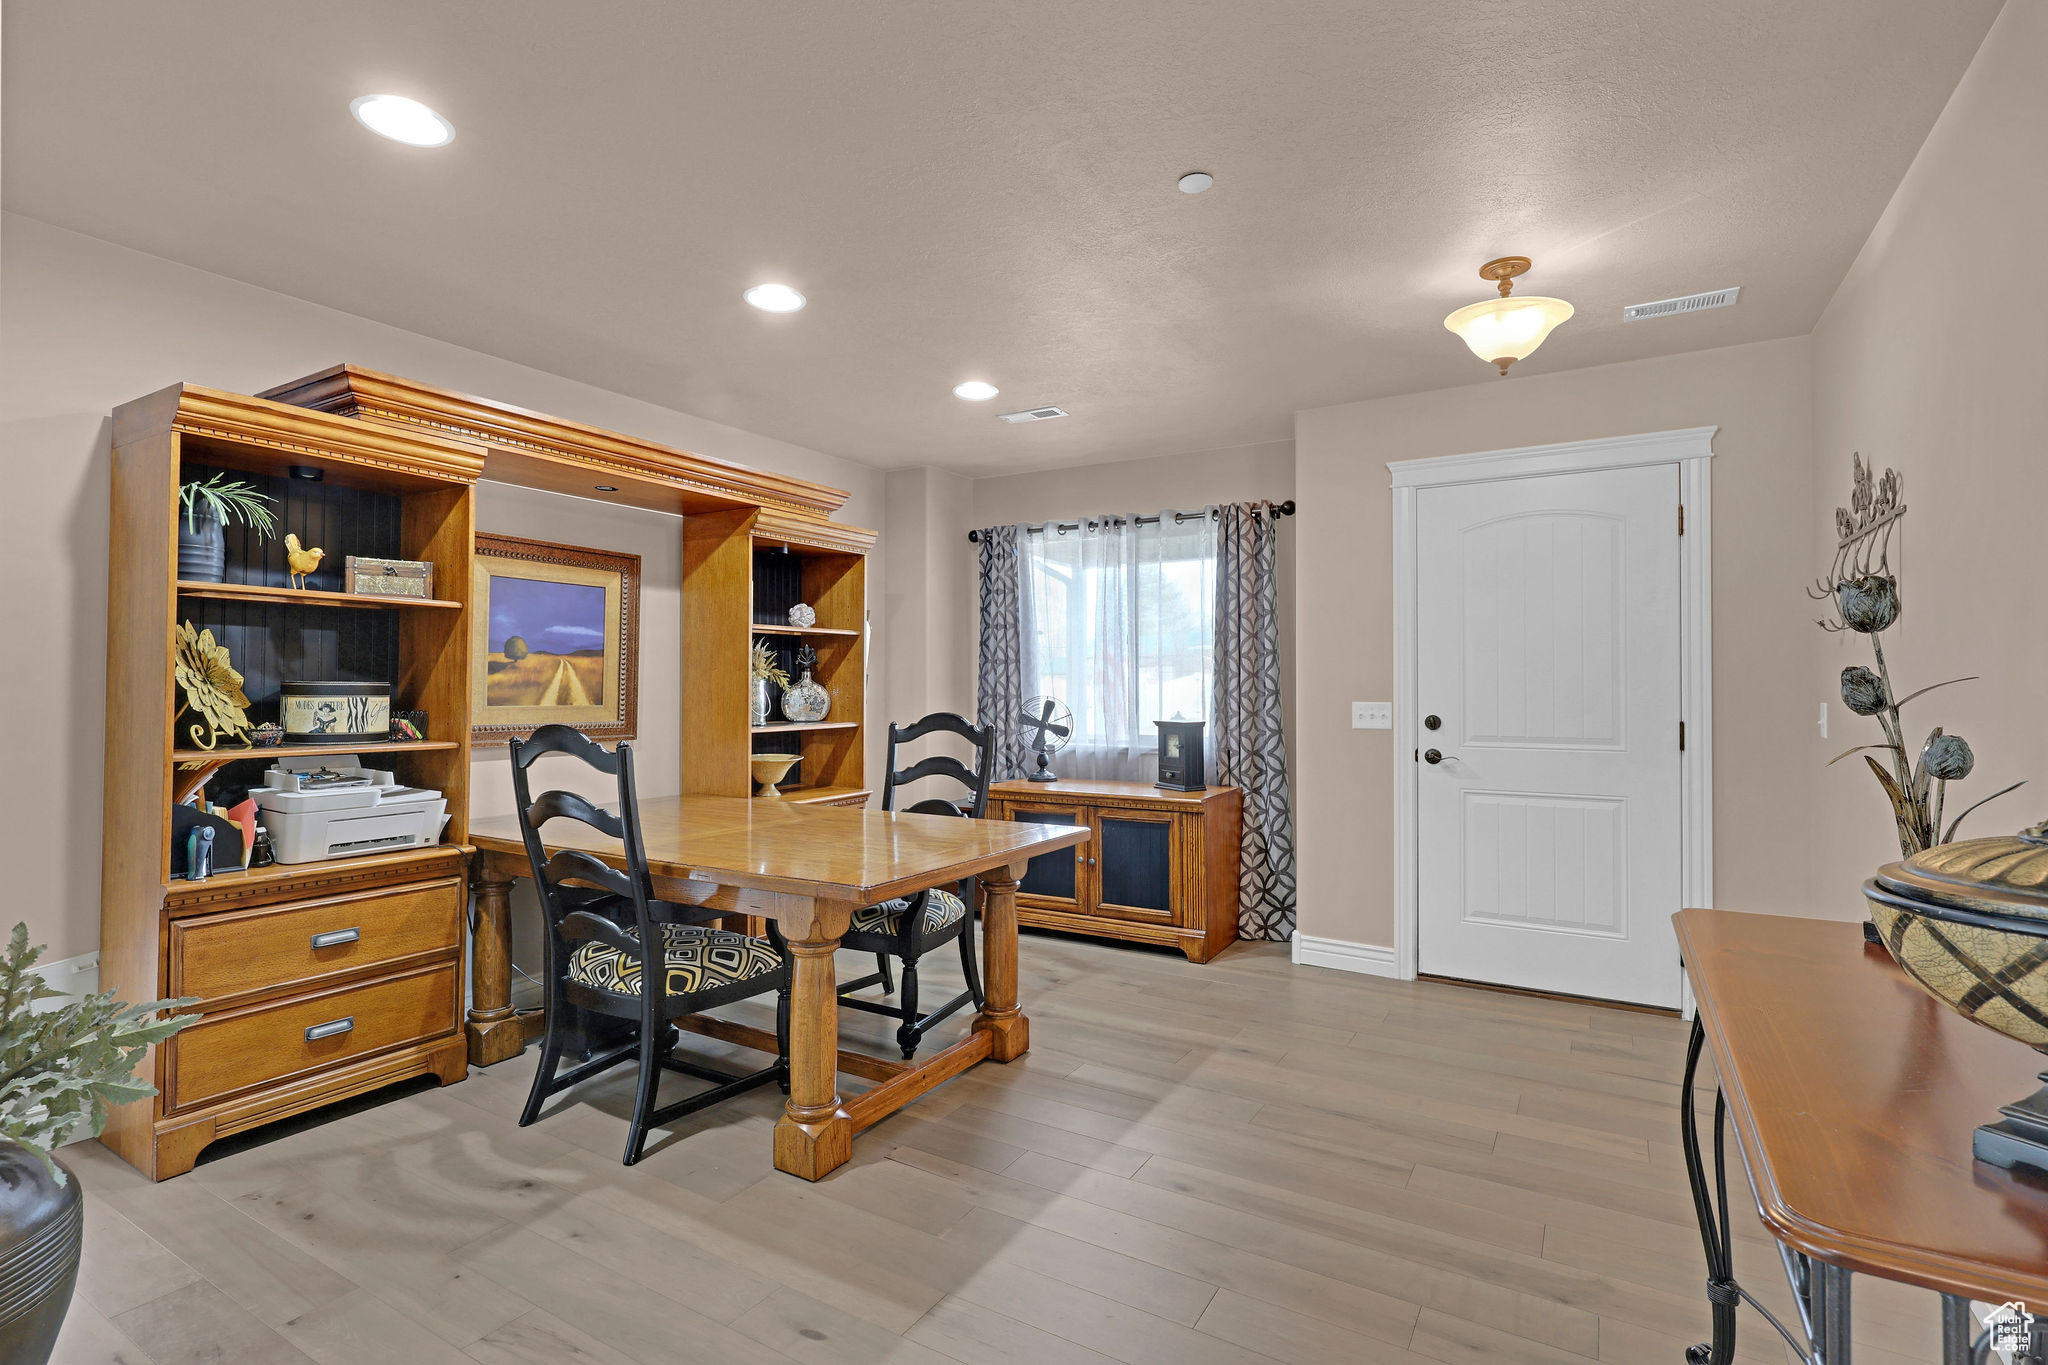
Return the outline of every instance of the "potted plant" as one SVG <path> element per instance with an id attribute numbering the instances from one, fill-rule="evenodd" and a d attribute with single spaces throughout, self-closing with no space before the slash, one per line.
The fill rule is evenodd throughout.
<path id="1" fill-rule="evenodd" d="M 771 688 L 787 688 L 790 682 L 787 672 L 780 667 L 773 652 L 765 641 L 756 640 L 750 650 L 750 725 L 757 726 L 767 724 L 772 714 L 774 694 Z"/>
<path id="2" fill-rule="evenodd" d="M 260 538 L 269 539 L 275 534 L 276 520 L 269 506 L 277 500 L 259 491 L 247 481 L 216 473 L 205 479 L 184 483 L 179 491 L 181 509 L 178 554 L 178 577 L 182 580 L 218 582 L 224 577 L 225 553 L 225 525 L 238 520 L 253 529 Z"/>
<path id="3" fill-rule="evenodd" d="M 48 1359 L 65 1316 L 76 1279 L 82 1238 L 82 1197 L 76 1180 L 51 1150 L 86 1122 L 95 1136 L 106 1126 L 108 1106 L 147 1099 L 158 1092 L 132 1074 L 150 1045 L 166 1040 L 199 1016 L 158 1014 L 196 1001 L 168 1000 L 123 1007 L 110 992 L 38 1009 L 38 1003 L 66 999 L 31 970 L 45 950 L 29 945 L 26 924 L 17 924 L 0 965 L 0 1287 L 0 1359 L 15 1365 L 40 1365 Z"/>

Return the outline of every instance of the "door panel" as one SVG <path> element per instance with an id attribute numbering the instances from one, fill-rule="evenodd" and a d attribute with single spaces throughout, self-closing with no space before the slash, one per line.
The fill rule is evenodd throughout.
<path id="1" fill-rule="evenodd" d="M 1097 834 L 1093 851 L 1097 909 L 1099 913 L 1171 923 L 1173 918 L 1175 869 L 1174 816 L 1102 808 L 1093 813 Z"/>
<path id="2" fill-rule="evenodd" d="M 1019 886 L 1019 894 L 1047 907 L 1079 911 L 1081 907 L 1082 873 L 1089 845 L 1083 844 L 1071 849 L 1060 849 L 1033 857 Z M 1073 827 L 1085 824 L 1083 809 L 1071 807 L 1027 807 L 1012 803 L 1002 818 L 1017 822 Z"/>
<path id="3" fill-rule="evenodd" d="M 1417 729 L 1422 749 L 1440 755 L 1436 764 L 1416 755 L 1418 952 L 1423 973 L 1668 1006 L 1678 1003 L 1679 963 L 1669 916 L 1679 908 L 1679 806 L 1680 628 L 1675 464 L 1424 489 L 1418 493 L 1417 705 L 1442 726 Z"/>

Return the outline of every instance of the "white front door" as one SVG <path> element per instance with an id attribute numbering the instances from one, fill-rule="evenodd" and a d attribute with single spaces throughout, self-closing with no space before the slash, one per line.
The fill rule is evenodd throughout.
<path id="1" fill-rule="evenodd" d="M 1648 466 L 1424 488 L 1417 495 L 1417 866 L 1419 970 L 1427 974 L 1670 1007 L 1679 1004 L 1680 966 L 1670 916 L 1680 908 L 1680 605 L 1679 482 L 1677 465 Z"/>

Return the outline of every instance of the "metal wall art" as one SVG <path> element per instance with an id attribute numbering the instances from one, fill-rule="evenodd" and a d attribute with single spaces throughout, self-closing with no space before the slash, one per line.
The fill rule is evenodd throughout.
<path id="1" fill-rule="evenodd" d="M 1964 739 L 1935 726 L 1915 754 L 1908 748 L 1901 712 L 1908 703 L 1949 683 L 1975 680 L 1974 676 L 1947 680 L 1899 697 L 1890 679 L 1881 634 L 1897 622 L 1903 610 L 1897 574 L 1889 558 L 1895 533 L 1905 514 L 1900 476 L 1890 468 L 1877 480 L 1858 454 L 1854 456 L 1851 505 L 1837 509 L 1838 546 L 1828 574 L 1807 589 L 1810 599 L 1830 603 L 1831 613 L 1817 622 L 1826 632 L 1852 631 L 1870 637 L 1876 669 L 1853 664 L 1841 671 L 1841 699 L 1854 713 L 1876 719 L 1883 734 L 1882 742 L 1855 746 L 1830 760 L 1830 764 L 1861 753 L 1891 802 L 1902 857 L 1952 841 L 1963 819 L 1978 807 L 2024 784 L 2016 782 L 1967 807 L 1943 828 L 1946 783 L 1970 776 L 1975 757 Z M 1868 752 L 1882 751 L 1884 763 Z"/>
<path id="2" fill-rule="evenodd" d="M 193 747 L 212 751 L 223 738 L 248 748 L 251 743 L 247 710 L 251 704 L 243 689 L 244 676 L 232 667 L 227 649 L 216 642 L 211 629 L 199 630 L 188 620 L 178 628 L 173 656 L 174 678 L 186 697 L 179 715 L 188 710 L 197 714 L 199 720 L 187 729 Z"/>

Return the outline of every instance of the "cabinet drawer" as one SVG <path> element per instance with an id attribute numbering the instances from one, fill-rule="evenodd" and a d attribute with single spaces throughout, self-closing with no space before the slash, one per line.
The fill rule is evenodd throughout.
<path id="1" fill-rule="evenodd" d="M 181 1032 L 167 1045 L 172 1052 L 166 1109 L 181 1109 L 261 1084 L 293 1078 L 370 1053 L 451 1033 L 457 1025 L 459 978 L 457 966 L 450 962 L 364 985 L 336 989 L 210 1018 Z"/>
<path id="2" fill-rule="evenodd" d="M 168 995 L 215 1000 L 260 990 L 315 985 L 328 978 L 434 952 L 453 952 L 460 947 L 465 885 L 458 877 L 434 882 L 175 921 L 170 926 Z"/>

